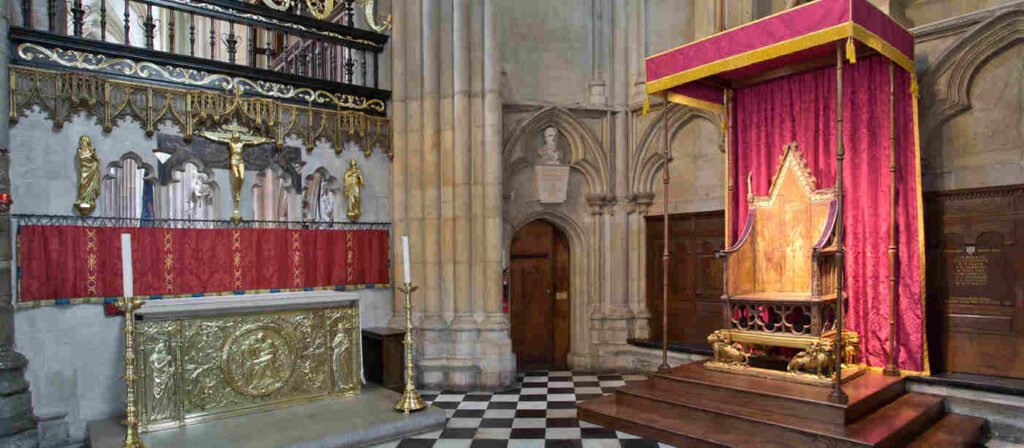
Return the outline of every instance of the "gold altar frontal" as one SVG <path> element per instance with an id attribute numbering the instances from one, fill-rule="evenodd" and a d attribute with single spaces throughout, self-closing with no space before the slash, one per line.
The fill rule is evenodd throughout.
<path id="1" fill-rule="evenodd" d="M 356 300 L 327 302 L 322 301 L 307 309 L 278 309 L 256 306 L 242 306 L 199 315 L 184 313 L 155 314 L 151 320 L 144 311 L 136 327 L 138 386 L 136 395 L 142 432 L 171 428 L 214 419 L 270 410 L 325 399 L 359 394 L 361 387 L 360 331 L 359 305 Z M 244 303 L 239 297 L 233 305 Z"/>

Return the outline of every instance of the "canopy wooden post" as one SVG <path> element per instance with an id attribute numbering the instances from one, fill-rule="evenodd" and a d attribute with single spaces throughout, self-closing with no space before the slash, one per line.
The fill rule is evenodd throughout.
<path id="1" fill-rule="evenodd" d="M 834 347 L 835 355 L 835 379 L 830 397 L 836 403 L 844 404 L 848 402 L 848 397 L 842 389 L 842 360 L 844 352 L 842 341 L 842 337 L 844 325 L 844 292 L 845 270 L 844 225 L 843 161 L 845 156 L 843 125 L 843 42 L 836 42 L 836 74 L 837 78 L 836 99 L 836 188 L 837 213 L 836 224 L 836 323 Z"/>
<path id="2" fill-rule="evenodd" d="M 895 123 L 894 65 L 890 60 L 889 64 L 890 122 L 890 149 L 889 153 L 890 187 L 890 228 L 888 254 L 890 267 L 889 284 L 890 305 L 889 316 L 889 347 L 886 365 L 882 373 L 887 376 L 899 376 L 900 372 L 897 366 L 895 351 L 896 347 L 895 340 L 896 335 L 895 322 L 897 297 L 898 293 L 897 276 L 898 254 L 896 243 L 897 217 L 897 198 L 898 188 L 896 176 L 897 163 L 896 158 L 896 139 L 895 134 L 896 130 Z"/>
<path id="3" fill-rule="evenodd" d="M 668 307 L 667 303 L 669 296 L 668 290 L 669 286 L 669 276 L 668 272 L 670 263 L 669 240 L 669 203 L 668 199 L 670 178 L 669 171 L 669 163 L 671 158 L 669 148 L 669 130 L 667 117 L 669 101 L 666 93 L 663 97 L 663 107 L 661 115 L 664 142 L 663 153 L 664 160 L 663 173 L 663 230 L 662 279 L 662 362 L 658 368 L 658 372 L 666 372 L 671 368 L 667 362 L 668 342 Z"/>

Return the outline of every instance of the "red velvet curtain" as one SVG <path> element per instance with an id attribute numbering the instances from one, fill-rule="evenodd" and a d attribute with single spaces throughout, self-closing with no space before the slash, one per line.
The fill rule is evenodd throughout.
<path id="1" fill-rule="evenodd" d="M 875 56 L 845 65 L 843 78 L 844 144 L 846 151 L 844 166 L 846 277 L 849 300 L 846 327 L 860 333 L 863 359 L 871 366 L 884 366 L 887 360 L 889 332 L 888 258 L 891 184 L 889 170 L 890 126 L 889 60 Z M 766 194 L 784 145 L 794 141 L 801 147 L 821 189 L 835 185 L 836 111 L 836 71 L 833 66 L 773 80 L 737 90 L 735 96 L 731 175 L 736 187 L 731 202 L 731 236 L 739 234 L 747 214 L 747 179 L 749 174 L 755 195 Z M 897 344 L 898 364 L 902 370 L 927 371 L 924 325 L 920 178 L 917 165 L 910 75 L 897 66 L 895 70 L 895 94 L 897 177 L 897 243 L 898 251 Z"/>
<path id="2" fill-rule="evenodd" d="M 61 300 L 81 298 L 116 297 L 122 295 L 120 234 L 132 234 L 134 284 L 137 295 L 183 295 L 230 291 L 244 291 L 385 284 L 389 282 L 389 238 L 387 230 L 202 229 L 132 228 L 30 225 L 19 227 L 19 249 L 20 301 Z"/>

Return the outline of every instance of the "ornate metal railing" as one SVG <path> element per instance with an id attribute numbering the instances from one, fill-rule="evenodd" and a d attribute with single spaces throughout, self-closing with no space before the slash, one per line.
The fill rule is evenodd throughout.
<path id="1" fill-rule="evenodd" d="M 356 110 L 379 116 L 387 115 L 383 107 L 391 93 L 380 88 L 380 55 L 388 39 L 384 33 L 355 27 L 356 6 L 364 7 L 369 27 L 384 29 L 372 12 L 371 0 L 322 0 L 258 0 L 254 2 L 229 0 L 21 0 L 20 17 L 12 20 L 11 36 L 14 64 L 50 68 L 96 71 L 117 76 L 119 66 L 148 63 L 164 70 L 135 69 L 121 73 L 120 77 L 143 78 L 159 83 L 233 90 L 238 82 L 203 85 L 201 81 L 214 75 L 232 77 L 258 87 L 238 93 L 260 96 L 261 91 L 272 91 L 278 94 L 262 95 L 287 102 Z M 281 92 L 308 90 L 310 95 L 288 95 Z M 345 99 L 339 101 L 323 101 L 326 95 Z M 369 103 L 377 104 L 372 109 L 358 106 Z"/>

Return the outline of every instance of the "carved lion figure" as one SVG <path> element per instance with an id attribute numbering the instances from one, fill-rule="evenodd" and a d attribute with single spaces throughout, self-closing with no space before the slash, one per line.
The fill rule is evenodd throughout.
<path id="1" fill-rule="evenodd" d="M 835 356 L 830 343 L 820 341 L 816 341 L 811 343 L 810 347 L 794 356 L 787 366 L 787 371 L 792 374 L 803 373 L 812 373 L 820 378 L 831 376 L 833 369 Z"/>
<path id="2" fill-rule="evenodd" d="M 742 350 L 742 346 L 738 343 L 730 343 L 728 335 L 721 331 L 715 331 L 707 337 L 708 343 L 712 346 L 714 353 L 714 361 L 725 364 L 735 366 L 740 365 L 747 366 L 749 359 L 749 355 Z"/>

